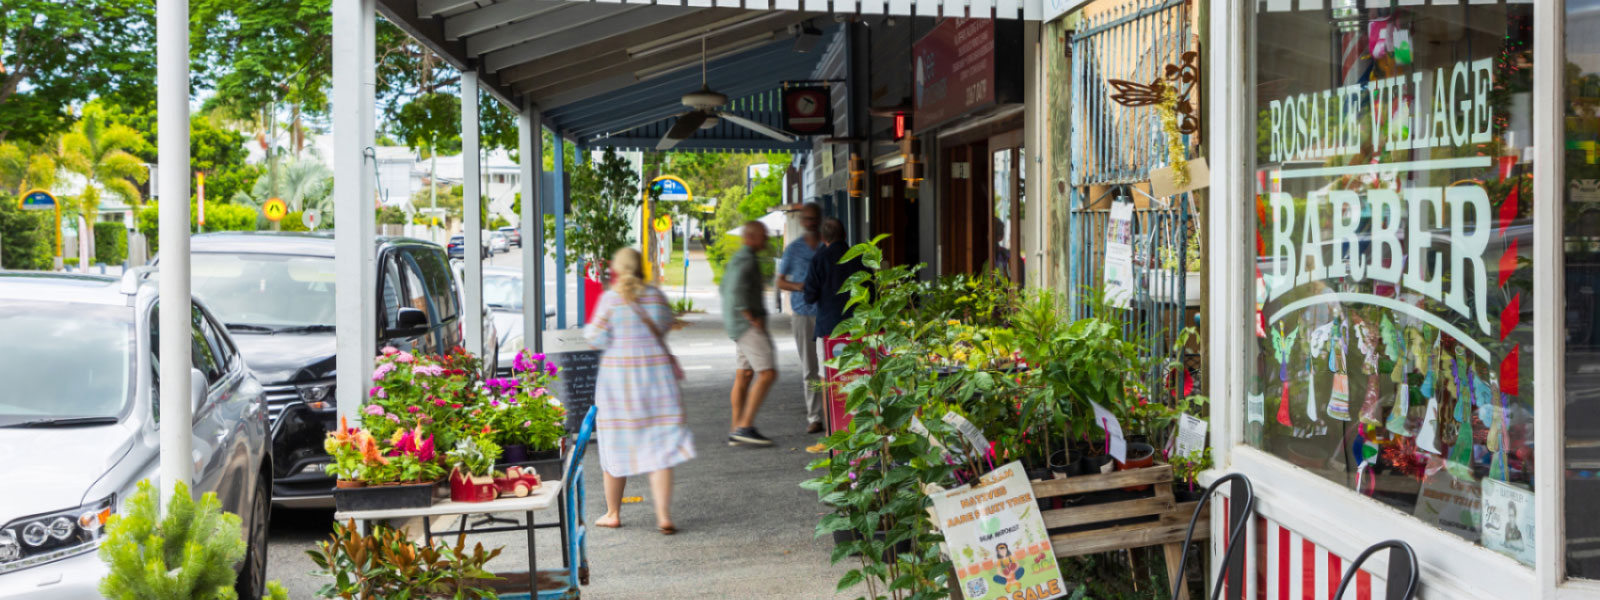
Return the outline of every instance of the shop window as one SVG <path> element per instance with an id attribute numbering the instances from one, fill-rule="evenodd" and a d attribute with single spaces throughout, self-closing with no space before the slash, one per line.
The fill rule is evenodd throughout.
<path id="1" fill-rule="evenodd" d="M 1565 445 L 1566 569 L 1568 576 L 1600 580 L 1600 520 L 1595 519 L 1593 508 L 1600 499 L 1600 411 L 1593 410 L 1600 405 L 1600 290 L 1600 162 L 1596 153 L 1600 148 L 1600 40 L 1592 34 L 1600 29 L 1600 0 L 1568 0 L 1567 9 L 1565 128 L 1564 197 L 1565 319 L 1566 339 L 1564 441 Z"/>
<path id="2" fill-rule="evenodd" d="M 1533 4 L 1508 2 L 1356 8 L 1378 4 L 1336 0 L 1330 3 L 1256 2 L 1255 88 L 1257 193 L 1254 198 L 1256 313 L 1245 430 L 1248 443 L 1441 529 L 1529 564 L 1533 562 L 1533 361 L 1532 335 L 1532 76 Z"/>

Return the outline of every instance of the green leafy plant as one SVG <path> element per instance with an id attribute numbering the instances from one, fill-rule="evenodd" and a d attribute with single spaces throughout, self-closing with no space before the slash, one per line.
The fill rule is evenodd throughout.
<path id="1" fill-rule="evenodd" d="M 492 599 L 498 597 L 487 582 L 499 579 L 486 569 L 487 563 L 501 553 L 501 549 L 485 550 L 480 542 L 469 551 L 465 547 L 465 533 L 460 534 L 454 545 L 440 543 L 430 546 L 415 544 L 402 531 L 378 525 L 371 535 L 362 535 L 353 520 L 343 524 L 335 523 L 331 537 L 306 553 L 322 571 L 318 575 L 329 576 L 334 580 L 319 591 L 319 597 L 348 599 L 363 598 L 406 599 L 417 598 Z"/>
<path id="2" fill-rule="evenodd" d="M 152 598 L 174 600 L 235 599 L 236 566 L 244 557 L 248 548 L 242 537 L 241 518 L 223 511 L 216 494 L 208 492 L 197 501 L 191 498 L 188 487 L 181 481 L 176 484 L 165 514 L 159 509 L 157 488 L 148 481 L 140 481 L 135 493 L 122 508 L 122 512 L 111 516 L 106 525 L 106 537 L 99 550 L 99 556 L 110 568 L 100 584 L 99 593 L 114 600 L 142 600 Z M 268 584 L 271 598 L 286 598 L 282 588 L 274 582 Z"/>
<path id="3" fill-rule="evenodd" d="M 502 453 L 500 446 L 486 437 L 475 437 L 458 441 L 456 446 L 447 452 L 447 456 L 452 468 L 457 470 L 469 476 L 487 476 L 492 474 L 494 465 Z"/>
<path id="4" fill-rule="evenodd" d="M 571 208 L 567 215 L 566 250 L 569 263 L 604 264 L 619 249 L 635 242 L 630 220 L 639 216 L 643 200 L 639 178 L 632 165 L 612 148 L 607 148 L 597 160 L 578 163 L 571 168 Z M 556 238 L 552 222 L 547 222 L 546 242 L 553 253 Z"/>

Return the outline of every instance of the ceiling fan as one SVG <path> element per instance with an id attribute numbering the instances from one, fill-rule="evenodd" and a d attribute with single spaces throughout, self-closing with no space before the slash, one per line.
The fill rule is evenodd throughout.
<path id="1" fill-rule="evenodd" d="M 705 40 L 702 36 L 702 89 L 682 96 L 682 104 L 692 109 L 679 115 L 673 125 L 657 144 L 656 149 L 662 151 L 671 149 L 681 141 L 690 138 L 698 129 L 708 129 L 717 125 L 723 119 L 771 138 L 786 143 L 795 141 L 795 137 L 761 123 L 720 109 L 728 100 L 727 96 L 709 88 L 706 78 L 706 57 Z"/>

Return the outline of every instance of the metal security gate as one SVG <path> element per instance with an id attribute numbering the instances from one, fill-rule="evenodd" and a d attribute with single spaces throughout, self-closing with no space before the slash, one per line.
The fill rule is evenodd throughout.
<path id="1" fill-rule="evenodd" d="M 1193 226 L 1188 194 L 1164 198 L 1151 197 L 1145 184 L 1152 170 L 1167 165 L 1167 142 L 1158 111 L 1153 106 L 1128 107 L 1114 101 L 1110 78 L 1148 84 L 1162 78 L 1167 65 L 1180 63 L 1183 52 L 1194 49 L 1189 0 L 1131 0 L 1087 17 L 1070 37 L 1071 69 L 1070 141 L 1071 177 L 1068 237 L 1069 282 L 1076 293 L 1075 316 L 1090 316 L 1094 310 L 1084 291 L 1102 289 L 1111 201 L 1137 201 L 1133 222 L 1133 294 L 1124 315 L 1125 335 L 1143 340 L 1153 367 L 1147 375 L 1147 383 L 1158 398 L 1184 390 L 1183 382 L 1170 380 L 1168 370 L 1158 367 L 1170 359 L 1193 359 L 1173 350 L 1179 331 L 1195 323 L 1186 319 L 1189 290 L 1184 261 Z"/>

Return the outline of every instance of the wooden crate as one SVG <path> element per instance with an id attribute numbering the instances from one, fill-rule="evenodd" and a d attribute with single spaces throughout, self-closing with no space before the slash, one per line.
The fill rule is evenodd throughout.
<path id="1" fill-rule="evenodd" d="M 1056 556 L 1061 558 L 1158 545 L 1163 547 L 1169 578 L 1174 577 L 1184 555 L 1183 542 L 1185 533 L 1198 502 L 1176 502 L 1173 493 L 1173 472 L 1170 465 L 1162 464 L 1145 468 L 1101 474 L 1032 482 L 1034 494 L 1041 507 L 1051 504 L 1051 499 L 1122 490 L 1129 487 L 1149 485 L 1148 491 L 1120 500 L 1044 510 L 1040 513 L 1048 529 L 1073 528 L 1070 532 L 1051 534 L 1050 541 Z M 1209 514 L 1202 514 L 1195 526 L 1194 541 L 1210 538 Z M 1187 598 L 1187 589 L 1181 589 L 1179 599 Z"/>

